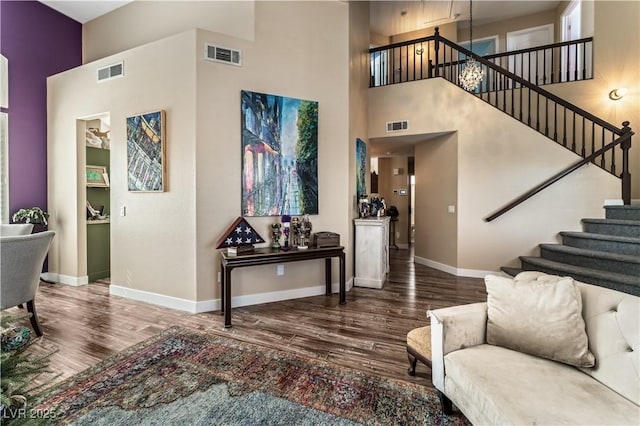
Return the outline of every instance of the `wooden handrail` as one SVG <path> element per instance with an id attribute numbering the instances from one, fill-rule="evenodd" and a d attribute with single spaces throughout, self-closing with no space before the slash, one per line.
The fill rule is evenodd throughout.
<path id="1" fill-rule="evenodd" d="M 566 108 L 571 111 L 583 116 L 591 121 L 612 132 L 619 135 L 623 134 L 623 129 L 616 126 L 565 100 L 548 91 L 499 66 L 468 50 L 463 47 L 456 44 L 443 37 L 436 35 L 444 44 L 468 56 L 473 58 L 478 62 L 511 79 L 530 90 L 539 94 Z M 441 63 L 439 66 L 445 65 Z M 461 61 L 455 61 L 459 63 Z"/>
<path id="2" fill-rule="evenodd" d="M 563 170 L 530 190 L 521 196 L 517 198 L 499 210 L 485 218 L 483 221 L 490 222 L 501 216 L 515 207 L 571 173 L 594 160 L 601 155 L 626 141 L 631 141 L 631 136 L 635 133 L 629 130 L 616 140 Z M 625 204 L 630 204 L 630 200 L 625 202 Z"/>
<path id="3" fill-rule="evenodd" d="M 485 86 L 481 86 L 474 94 L 483 100 L 584 158 L 521 196 L 485 219 L 488 223 L 584 165 L 591 162 L 622 180 L 622 197 L 625 204 L 630 204 L 631 180 L 629 169 L 629 151 L 633 133 L 629 127 L 629 122 L 622 123 L 622 129 L 538 86 L 538 73 L 532 82 L 489 60 L 501 57 L 536 52 L 584 43 L 582 49 L 584 55 L 585 44 L 594 42 L 592 37 L 533 48 L 524 49 L 482 57 L 441 36 L 437 27 L 433 36 L 406 41 L 372 49 L 369 53 L 386 52 L 390 54 L 379 55 L 378 76 L 374 78 L 372 67 L 371 82 L 372 87 L 378 85 L 377 78 L 384 85 L 400 82 L 425 78 L 442 77 L 457 85 L 459 68 L 467 61 L 458 59 L 463 55 L 473 59 L 483 67 L 488 78 Z M 616 159 L 620 160 L 619 145 L 621 152 L 622 174 L 616 172 Z M 395 79 L 396 72 L 400 72 L 399 82 Z M 424 63 L 427 71 L 426 75 L 422 72 Z M 604 155 L 610 152 L 611 156 L 608 160 Z M 508 95 L 511 102 L 507 111 Z M 581 141 L 576 139 L 576 134 L 581 135 Z M 552 71 L 550 81 L 555 82 Z M 544 73 L 542 84 L 547 80 Z M 549 118 L 554 120 L 549 127 Z M 409 61 L 410 53 L 415 56 Z M 519 108 L 514 101 L 519 100 Z M 601 149 L 596 148 L 596 140 Z M 583 67 L 583 80 L 586 74 Z M 535 106 L 532 110 L 532 98 Z M 524 110 L 528 116 L 522 116 Z M 418 54 L 421 59 L 416 61 Z M 595 161 L 599 156 L 601 161 Z"/>

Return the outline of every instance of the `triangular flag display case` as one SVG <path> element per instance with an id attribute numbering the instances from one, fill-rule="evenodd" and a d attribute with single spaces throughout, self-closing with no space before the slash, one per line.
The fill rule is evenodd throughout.
<path id="1" fill-rule="evenodd" d="M 254 250 L 253 244 L 266 242 L 245 219 L 239 216 L 225 232 L 221 238 L 216 242 L 216 249 L 222 249 L 226 248 L 231 255 L 232 252 L 239 253 L 246 253 Z"/>

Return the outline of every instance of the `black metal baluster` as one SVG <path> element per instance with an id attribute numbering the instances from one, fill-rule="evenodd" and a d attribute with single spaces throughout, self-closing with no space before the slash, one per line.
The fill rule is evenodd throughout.
<path id="1" fill-rule="evenodd" d="M 540 129 L 540 104 L 539 106 L 540 98 L 540 93 L 537 92 L 536 107 L 536 129 L 539 133 Z"/>
<path id="2" fill-rule="evenodd" d="M 553 50 L 552 49 L 551 62 L 551 79 L 550 83 L 552 84 L 555 82 L 554 77 L 555 77 L 554 58 L 555 55 Z"/>
<path id="3" fill-rule="evenodd" d="M 611 149 L 611 154 L 612 158 L 611 163 L 611 173 L 615 175 L 616 171 L 616 162 L 615 155 L 616 149 Z M 614 142 L 616 138 L 617 135 L 612 132 L 612 135 L 611 142 Z"/>
<path id="4" fill-rule="evenodd" d="M 567 139 L 566 135 L 567 131 L 566 122 L 566 114 L 567 108 L 565 107 L 563 107 L 563 146 L 566 147 L 567 147 Z"/>
<path id="5" fill-rule="evenodd" d="M 406 73 L 406 77 L 405 81 L 409 81 L 409 45 L 407 45 L 406 47 L 405 45 L 406 55 L 406 68 L 405 66 Z"/>
<path id="6" fill-rule="evenodd" d="M 566 80 L 564 81 L 569 82 L 570 80 L 570 62 L 569 64 L 570 56 L 570 51 L 569 46 L 566 46 L 566 53 L 567 51 L 566 58 Z"/>
<path id="7" fill-rule="evenodd" d="M 583 42 L 582 45 L 582 79 L 585 80 L 586 80 L 586 42 Z"/>
<path id="8" fill-rule="evenodd" d="M 545 136 L 547 136 L 548 138 L 549 132 L 549 124 L 548 126 L 549 118 L 549 99 L 545 97 Z"/>
<path id="9" fill-rule="evenodd" d="M 523 117 L 523 91 L 521 87 L 519 95 L 519 107 L 520 111 L 519 116 L 519 121 L 521 121 L 522 123 Z"/>
<path id="10" fill-rule="evenodd" d="M 531 89 L 532 88 L 528 87 L 528 112 L 527 125 L 530 126 L 531 126 Z M 522 89 L 521 90 L 522 92 Z"/>
<path id="11" fill-rule="evenodd" d="M 601 148 L 604 147 L 605 143 L 605 129 L 606 128 L 602 127 L 601 144 Z M 601 157 L 601 163 L 600 165 L 603 169 L 604 167 L 605 161 L 604 152 Z"/>
<path id="12" fill-rule="evenodd" d="M 575 58 L 574 69 L 574 80 L 578 80 L 578 48 L 577 44 L 574 44 Z"/>
<path id="13" fill-rule="evenodd" d="M 582 116 L 582 145 L 581 154 L 583 158 L 586 156 L 586 152 L 585 147 L 586 143 L 585 134 L 585 118 L 586 117 Z"/>
<path id="14" fill-rule="evenodd" d="M 554 141 L 558 142 L 557 135 L 557 102 L 554 102 Z"/>
<path id="15" fill-rule="evenodd" d="M 575 111 L 573 111 L 572 128 L 572 150 L 575 154 L 576 150 L 576 137 L 575 133 L 576 129 L 576 115 Z"/>
<path id="16" fill-rule="evenodd" d="M 547 78 L 546 71 L 546 50 L 548 49 L 544 49 L 543 52 L 543 83 L 541 84 L 545 85 L 546 83 Z"/>
<path id="17" fill-rule="evenodd" d="M 592 121 L 592 125 L 591 144 L 591 153 L 592 155 L 595 151 L 595 122 Z M 591 162 L 595 164 L 595 161 L 593 161 Z"/>

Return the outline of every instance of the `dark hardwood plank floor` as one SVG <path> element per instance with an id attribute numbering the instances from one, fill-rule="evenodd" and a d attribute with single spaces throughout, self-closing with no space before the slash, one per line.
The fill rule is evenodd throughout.
<path id="1" fill-rule="evenodd" d="M 108 284 L 94 283 L 80 287 L 42 283 L 36 300 L 39 318 L 45 335 L 37 344 L 36 351 L 58 350 L 52 357 L 50 367 L 59 377 L 43 377 L 37 381 L 56 383 L 102 360 L 171 326 L 178 325 L 227 335 L 234 338 L 320 359 L 372 373 L 430 386 L 430 373 L 425 366 L 419 364 L 417 377 L 407 375 L 406 334 L 409 330 L 428 324 L 426 310 L 487 300 L 483 279 L 460 278 L 420 265 L 414 265 L 411 250 L 391 250 L 391 273 L 382 289 L 353 288 L 347 295 L 347 305 L 338 305 L 338 294 L 331 297 L 319 296 L 233 309 L 233 328 L 223 329 L 223 318 L 219 312 L 192 314 L 109 295 Z M 12 308 L 9 313 L 19 313 L 18 308 Z"/>

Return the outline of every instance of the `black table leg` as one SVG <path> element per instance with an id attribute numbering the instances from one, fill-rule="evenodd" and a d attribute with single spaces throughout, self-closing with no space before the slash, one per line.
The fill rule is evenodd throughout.
<path id="1" fill-rule="evenodd" d="M 344 252 L 342 253 L 341 253 L 339 257 L 340 261 L 340 287 L 339 291 L 340 299 L 339 303 L 342 304 L 346 304 L 346 294 L 345 271 L 345 256 Z"/>
<path id="2" fill-rule="evenodd" d="M 332 277 L 332 271 L 331 258 L 325 258 L 325 284 L 326 288 L 325 291 L 325 295 L 331 295 L 332 293 L 331 283 Z"/>
<path id="3" fill-rule="evenodd" d="M 221 264 L 220 267 L 220 277 L 221 275 L 220 284 L 220 289 L 221 299 L 220 297 L 221 305 L 220 314 L 222 314 L 225 312 L 225 308 L 224 304 L 225 302 L 225 296 L 224 298 L 225 292 L 224 288 L 225 286 L 225 268 L 223 264 Z"/>
<path id="4" fill-rule="evenodd" d="M 224 302 L 223 302 L 225 321 L 225 328 L 231 328 L 232 324 L 231 323 L 231 291 L 230 287 L 231 279 L 231 271 L 232 269 L 227 266 L 224 271 Z"/>

